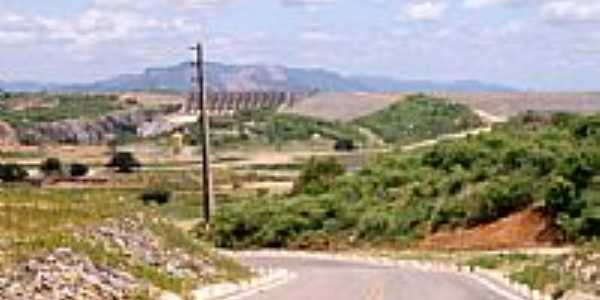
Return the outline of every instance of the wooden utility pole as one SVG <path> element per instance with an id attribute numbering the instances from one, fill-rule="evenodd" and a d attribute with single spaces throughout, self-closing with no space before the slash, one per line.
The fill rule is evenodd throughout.
<path id="1" fill-rule="evenodd" d="M 196 54 L 196 60 L 194 64 L 196 68 L 196 74 L 193 94 L 196 96 L 191 99 L 196 99 L 199 103 L 200 114 L 199 117 L 199 123 L 201 127 L 202 155 L 202 177 L 203 215 L 207 226 L 210 227 L 211 223 L 211 219 L 215 205 L 214 201 L 211 169 L 210 164 L 210 134 L 209 118 L 207 110 L 207 105 L 205 79 L 204 69 L 203 48 L 201 42 L 191 49 L 194 50 Z"/>

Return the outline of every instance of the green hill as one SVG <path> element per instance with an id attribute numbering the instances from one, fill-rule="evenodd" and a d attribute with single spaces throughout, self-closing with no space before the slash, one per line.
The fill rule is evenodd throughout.
<path id="1" fill-rule="evenodd" d="M 408 144 L 423 140 L 434 138 L 440 135 L 462 131 L 481 126 L 481 122 L 477 115 L 470 110 L 467 106 L 452 103 L 444 99 L 433 98 L 425 95 L 408 96 L 406 100 L 398 102 L 387 108 L 375 113 L 357 120 L 356 123 L 364 127 L 368 128 L 383 139 L 386 143 L 401 144 Z"/>

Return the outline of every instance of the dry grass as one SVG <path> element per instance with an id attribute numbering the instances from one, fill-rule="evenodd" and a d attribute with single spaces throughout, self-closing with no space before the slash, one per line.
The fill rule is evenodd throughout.
<path id="1" fill-rule="evenodd" d="M 540 111 L 562 111 L 580 113 L 590 113 L 600 111 L 600 93 L 569 93 L 566 92 L 562 93 L 434 93 L 437 96 L 448 98 L 459 103 L 465 104 L 474 109 L 480 110 L 501 117 L 510 117 L 529 110 Z"/>

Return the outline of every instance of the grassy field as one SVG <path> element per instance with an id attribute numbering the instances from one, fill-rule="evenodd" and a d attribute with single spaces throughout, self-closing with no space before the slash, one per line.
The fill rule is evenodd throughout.
<path id="1" fill-rule="evenodd" d="M 507 254 L 484 254 L 467 259 L 462 262 L 467 265 L 498 271 L 508 276 L 512 279 L 533 288 L 554 296 L 557 300 L 571 290 L 576 290 L 599 296 L 600 290 L 597 277 L 599 273 L 597 269 L 598 261 L 597 254 L 600 250 L 597 244 L 590 243 L 581 246 L 576 250 L 570 253 L 551 255 L 542 253 L 536 254 L 517 253 Z"/>

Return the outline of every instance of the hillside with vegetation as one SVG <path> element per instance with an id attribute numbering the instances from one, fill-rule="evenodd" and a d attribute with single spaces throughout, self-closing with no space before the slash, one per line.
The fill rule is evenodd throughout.
<path id="1" fill-rule="evenodd" d="M 358 119 L 354 123 L 369 129 L 380 137 L 387 143 L 404 145 L 427 139 L 431 139 L 444 134 L 454 133 L 481 126 L 481 122 L 478 116 L 465 105 L 452 103 L 445 99 L 431 97 L 424 95 L 412 95 L 406 97 L 405 101 L 400 101 L 386 108 L 367 116 Z"/>
<path id="2" fill-rule="evenodd" d="M 386 108 L 382 108 L 360 119 L 346 122 L 319 117 L 313 117 L 299 113 L 278 112 L 272 110 L 250 111 L 244 111 L 237 113 L 232 117 L 215 117 L 211 118 L 212 142 L 216 147 L 225 146 L 246 145 L 250 143 L 266 145 L 276 145 L 280 146 L 294 142 L 308 142 L 316 140 L 337 141 L 351 141 L 354 145 L 367 147 L 375 145 L 379 146 L 383 143 L 394 144 L 407 144 L 434 138 L 444 134 L 460 132 L 478 127 L 482 124 L 478 116 L 467 107 L 463 105 L 451 103 L 445 100 L 422 95 L 413 95 Z M 194 145 L 198 145 L 199 129 L 199 124 L 188 125 L 189 142 Z"/>
<path id="3" fill-rule="evenodd" d="M 30 127 L 36 124 L 83 118 L 96 118 L 118 110 L 121 110 L 125 108 L 123 104 L 119 102 L 117 96 L 105 95 L 94 95 L 72 94 L 53 95 L 33 94 L 11 94 L 0 97 L 0 120 L 5 122 L 16 128 Z"/>
<path id="4" fill-rule="evenodd" d="M 553 236 L 556 242 L 570 242 L 590 240 L 600 235 L 600 181 L 600 116 L 580 116 L 565 114 L 542 114 L 528 113 L 515 118 L 506 124 L 497 126 L 491 133 L 474 136 L 461 140 L 444 142 L 432 147 L 411 152 L 396 152 L 384 155 L 369 163 L 356 173 L 347 174 L 332 160 L 314 160 L 308 163 L 296 183 L 293 193 L 287 197 L 260 198 L 224 205 L 218 213 L 214 234 L 217 245 L 230 248 L 269 247 L 313 248 L 384 244 L 398 246 L 411 246 L 434 233 L 479 227 L 531 207 L 538 207 L 560 233 Z"/>
<path id="5" fill-rule="evenodd" d="M 306 142 L 315 139 L 322 139 L 331 141 L 350 140 L 359 144 L 364 142 L 366 138 L 355 126 L 338 122 L 331 122 L 309 117 L 291 114 L 278 113 L 272 110 L 263 110 L 259 111 L 242 111 L 232 117 L 218 118 L 211 119 L 212 138 L 211 142 L 217 147 L 246 145 L 251 144 L 280 146 L 292 142 Z M 188 125 L 188 142 L 193 145 L 199 145 L 200 129 L 199 124 Z"/>

